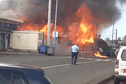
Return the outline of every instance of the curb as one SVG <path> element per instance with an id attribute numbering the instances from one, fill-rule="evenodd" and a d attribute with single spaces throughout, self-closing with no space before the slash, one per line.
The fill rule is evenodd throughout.
<path id="1" fill-rule="evenodd" d="M 114 79 L 114 75 L 113 75 L 108 78 L 98 83 L 99 84 L 107 84 L 110 80 Z"/>
<path id="2" fill-rule="evenodd" d="M 10 54 L 17 55 L 15 54 L 22 55 L 44 55 L 46 54 L 34 53 L 22 52 L 0 52 L 0 54 Z"/>

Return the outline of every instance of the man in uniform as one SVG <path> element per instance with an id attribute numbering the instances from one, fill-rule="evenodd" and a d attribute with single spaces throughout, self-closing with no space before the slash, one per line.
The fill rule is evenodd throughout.
<path id="1" fill-rule="evenodd" d="M 76 65 L 77 57 L 79 49 L 79 47 L 75 44 L 73 44 L 72 48 L 71 46 L 72 56 L 72 64 Z"/>

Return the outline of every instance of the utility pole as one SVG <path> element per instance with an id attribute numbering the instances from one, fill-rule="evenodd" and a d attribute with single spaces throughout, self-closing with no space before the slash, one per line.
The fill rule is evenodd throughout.
<path id="1" fill-rule="evenodd" d="M 51 1 L 53 0 L 49 0 L 48 9 L 48 25 L 47 38 L 47 46 L 50 46 L 50 30 L 51 24 L 50 26 L 51 22 Z"/>
<path id="2" fill-rule="evenodd" d="M 56 0 L 56 4 L 55 17 L 55 22 L 54 31 L 54 35 L 53 44 L 54 49 L 55 47 L 56 35 L 56 29 L 57 17 L 57 12 L 58 4 L 58 0 Z"/>
<path id="3" fill-rule="evenodd" d="M 114 28 L 114 18 L 115 14 L 115 10 L 114 8 L 112 19 L 113 24 L 112 33 L 112 39 L 111 52 L 111 57 L 112 55 L 113 44 L 113 40 Z"/>
<path id="4" fill-rule="evenodd" d="M 116 42 L 117 40 L 117 28 L 116 30 Z"/>
<path id="5" fill-rule="evenodd" d="M 116 48 L 118 46 L 117 35 L 117 28 L 116 31 Z"/>

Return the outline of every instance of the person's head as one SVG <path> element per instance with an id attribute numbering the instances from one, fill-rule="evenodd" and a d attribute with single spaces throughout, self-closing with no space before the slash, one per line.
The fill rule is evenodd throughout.
<path id="1" fill-rule="evenodd" d="M 74 45 L 78 45 L 77 44 L 76 42 L 72 42 L 72 46 Z"/>

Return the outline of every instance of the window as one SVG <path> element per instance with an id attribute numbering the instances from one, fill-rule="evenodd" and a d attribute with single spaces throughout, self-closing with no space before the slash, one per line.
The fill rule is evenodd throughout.
<path id="1" fill-rule="evenodd" d="M 14 79 L 13 77 L 14 84 L 25 84 L 25 82 L 23 80 L 21 76 L 15 73 L 14 74 Z"/>
<path id="2" fill-rule="evenodd" d="M 0 70 L 0 84 L 12 84 L 11 75 L 12 75 L 11 71 L 8 71 Z"/>
<path id="3" fill-rule="evenodd" d="M 13 80 L 14 84 L 28 84 L 26 77 L 24 76 L 22 72 L 20 72 L 14 71 L 13 76 Z"/>
<path id="4" fill-rule="evenodd" d="M 126 50 L 123 50 L 121 57 L 123 61 L 126 61 Z"/>
<path id="5" fill-rule="evenodd" d="M 27 80 L 23 74 L 24 73 L 10 70 L 0 70 L 0 84 L 29 84 Z"/>
<path id="6" fill-rule="evenodd" d="M 45 76 L 44 76 L 43 72 L 39 71 L 29 71 L 25 72 L 25 74 L 27 77 L 30 83 L 31 84 L 51 84 L 50 80 Z"/>

